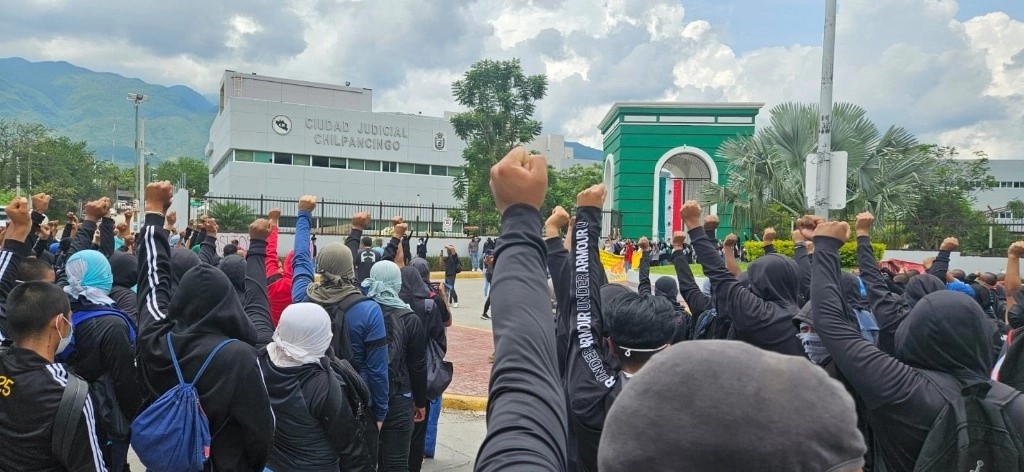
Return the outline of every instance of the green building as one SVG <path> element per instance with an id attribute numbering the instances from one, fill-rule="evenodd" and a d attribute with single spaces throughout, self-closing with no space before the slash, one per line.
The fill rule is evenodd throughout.
<path id="1" fill-rule="evenodd" d="M 644 236 L 668 237 L 672 231 L 673 198 L 666 198 L 666 188 L 678 179 L 679 201 L 696 199 L 706 182 L 727 183 L 728 173 L 725 162 L 717 154 L 718 147 L 729 138 L 753 135 L 755 118 L 764 103 L 621 102 L 614 104 L 599 125 L 603 138 L 605 183 L 609 193 L 605 209 L 618 214 L 621 219 L 615 222 L 624 237 L 634 239 Z M 719 215 L 721 222 L 719 235 L 723 237 L 730 232 L 742 233 L 733 220 L 730 209 L 712 205 L 706 212 Z M 613 222 L 605 221 L 604 228 L 610 228 Z"/>

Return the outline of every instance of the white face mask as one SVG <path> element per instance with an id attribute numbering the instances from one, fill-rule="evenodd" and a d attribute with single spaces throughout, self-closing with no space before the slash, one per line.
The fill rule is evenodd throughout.
<path id="1" fill-rule="evenodd" d="M 66 337 L 62 337 L 59 343 L 56 351 L 58 354 L 63 352 L 67 347 L 71 340 L 73 335 L 73 324 L 70 322 L 68 317 L 61 315 L 61 317 L 64 321 L 68 323 L 69 329 Z"/>

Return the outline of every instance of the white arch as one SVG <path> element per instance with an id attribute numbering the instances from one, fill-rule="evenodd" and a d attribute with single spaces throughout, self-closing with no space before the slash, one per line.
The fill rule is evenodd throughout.
<path id="1" fill-rule="evenodd" d="M 611 223 L 612 225 L 611 211 L 613 208 L 615 195 L 614 180 L 615 166 L 613 154 L 607 154 L 604 166 L 604 183 L 607 193 L 603 207 L 602 229 L 608 234 L 611 234 Z"/>
<path id="2" fill-rule="evenodd" d="M 684 145 L 667 151 L 657 162 L 654 168 L 653 176 L 652 227 L 652 235 L 659 234 L 660 223 L 659 196 L 661 194 L 659 174 L 662 169 L 669 159 L 680 154 L 690 154 L 701 158 L 708 167 L 710 174 L 710 179 L 714 184 L 719 184 L 719 175 L 717 165 L 707 153 L 701 149 L 691 146 Z M 717 214 L 717 204 L 711 206 L 711 214 Z"/>

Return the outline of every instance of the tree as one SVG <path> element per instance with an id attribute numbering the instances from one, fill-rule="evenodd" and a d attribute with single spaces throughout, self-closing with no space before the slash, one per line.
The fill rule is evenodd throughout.
<path id="1" fill-rule="evenodd" d="M 184 175 L 185 186 L 189 191 L 190 196 L 198 197 L 205 196 L 209 190 L 209 168 L 204 160 L 191 157 L 182 156 L 171 160 L 167 160 L 160 163 L 155 170 L 156 180 L 167 180 L 177 184 Z"/>
<path id="2" fill-rule="evenodd" d="M 450 119 L 456 135 L 468 144 L 462 155 L 466 163 L 461 174 L 454 179 L 453 195 L 467 206 L 466 215 L 458 215 L 463 222 L 481 226 L 480 231 L 486 232 L 486 228 L 496 228 L 500 222 L 489 186 L 489 169 L 512 148 L 530 141 L 541 133 L 541 123 L 533 118 L 537 102 L 547 94 L 547 78 L 543 75 L 525 75 L 518 59 L 503 61 L 482 60 L 474 63 L 461 79 L 453 83 L 452 88 L 454 99 L 469 111 L 456 114 Z"/>
<path id="3" fill-rule="evenodd" d="M 549 165 L 548 189 L 543 207 L 541 208 L 542 214 L 546 215 L 556 206 L 561 206 L 569 210 L 575 207 L 577 194 L 590 186 L 603 181 L 603 169 L 597 165 L 585 166 L 576 164 L 566 169 L 556 170 Z"/>
<path id="4" fill-rule="evenodd" d="M 731 169 L 727 186 L 707 185 L 701 200 L 708 204 L 723 203 L 732 206 L 736 217 L 741 220 L 758 221 L 789 219 L 809 212 L 805 194 L 805 157 L 815 151 L 818 135 L 819 114 L 817 105 L 809 104 L 785 103 L 772 108 L 769 125 L 753 136 L 727 140 L 717 151 Z M 919 145 L 915 137 L 903 128 L 892 126 L 883 133 L 867 118 L 865 110 L 849 103 L 838 103 L 833 110 L 832 150 L 848 152 L 847 208 L 832 216 L 847 218 L 864 209 L 872 211 L 880 221 L 903 216 L 913 209 L 921 195 L 921 189 L 933 182 L 929 165 L 935 161 L 928 147 Z"/>
<path id="5" fill-rule="evenodd" d="M 224 232 L 238 233 L 247 231 L 248 226 L 256 218 L 254 210 L 247 206 L 233 202 L 212 202 L 210 205 L 208 215 L 216 220 L 220 230 Z"/>

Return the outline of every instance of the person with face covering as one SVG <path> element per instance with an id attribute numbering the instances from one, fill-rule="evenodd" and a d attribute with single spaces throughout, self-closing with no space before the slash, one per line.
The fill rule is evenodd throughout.
<path id="1" fill-rule="evenodd" d="M 884 277 L 878 267 L 871 244 L 870 232 L 875 218 L 868 211 L 857 215 L 856 225 L 858 265 L 867 294 L 870 310 L 879 325 L 879 338 L 878 347 L 883 351 L 890 354 L 895 353 L 895 334 L 900 325 L 919 300 L 928 294 L 946 289 L 945 284 L 938 278 L 930 274 L 920 274 L 909 279 L 902 295 L 890 291 Z M 955 249 L 953 245 L 955 238 L 948 238 L 944 243 L 944 247 Z"/>
<path id="2" fill-rule="evenodd" d="M 849 309 L 841 296 L 839 248 L 849 236 L 849 226 L 844 221 L 818 224 L 814 237 L 816 249 L 812 281 L 812 312 L 814 328 L 837 366 L 864 401 L 869 423 L 876 436 L 879 456 L 888 470 L 915 470 L 923 446 L 939 414 L 946 409 L 950 398 L 968 394 L 991 398 L 1012 393 L 1012 389 L 988 378 L 993 359 L 990 343 L 992 332 L 984 314 L 973 300 L 948 291 L 940 291 L 926 295 L 914 305 L 895 333 L 895 354 L 889 355 L 867 341 L 849 319 Z M 1006 405 L 1004 411 L 1015 431 L 1024 431 L 1024 397 L 1019 396 Z M 986 463 L 996 471 L 1008 464 Z"/>
<path id="3" fill-rule="evenodd" d="M 743 286 L 727 268 L 714 245 L 708 237 L 701 222 L 701 208 L 697 201 L 686 201 L 681 212 L 687 226 L 691 243 L 704 270 L 705 275 L 711 280 L 716 309 L 732 316 L 736 338 L 766 350 L 790 355 L 803 356 L 804 352 L 791 319 L 799 312 L 799 268 L 793 259 L 777 254 L 767 254 L 749 265 L 747 272 L 749 288 Z"/>
<path id="4" fill-rule="evenodd" d="M 109 297 L 114 300 L 116 307 L 130 316 L 137 325 L 137 298 L 135 293 L 132 289 L 135 285 L 138 278 L 138 261 L 134 254 L 123 252 L 116 252 L 109 257 L 113 278 L 113 285 Z"/>
<path id="5" fill-rule="evenodd" d="M 389 353 L 389 374 L 391 388 L 388 415 L 380 432 L 381 471 L 399 471 L 408 470 L 410 449 L 414 423 L 424 422 L 426 415 L 426 337 L 419 317 L 399 296 L 402 286 L 402 275 L 398 266 L 392 261 L 380 261 L 370 270 L 370 277 L 361 283 L 369 296 L 380 305 L 389 319 L 386 324 L 388 330 L 394 329 L 399 332 L 388 332 L 389 351 L 399 345 L 399 353 Z M 418 275 L 414 281 L 420 282 Z"/>
<path id="6" fill-rule="evenodd" d="M 64 267 L 65 290 L 73 312 L 71 320 L 74 333 L 70 344 L 57 355 L 57 359 L 68 364 L 72 371 L 94 386 L 99 404 L 104 405 L 98 411 L 106 446 L 105 455 L 111 468 L 117 470 L 126 463 L 129 441 L 129 425 L 142 406 L 142 393 L 139 388 L 135 357 L 136 328 L 134 319 L 116 307 L 109 295 L 113 286 L 113 275 L 107 258 L 98 251 L 84 250 L 73 253 Z"/>
<path id="7" fill-rule="evenodd" d="M 139 245 L 140 270 L 138 284 L 140 331 L 138 351 L 142 382 L 153 400 L 179 383 L 168 345 L 168 338 L 180 364 L 182 378 L 193 379 L 215 346 L 228 339 L 238 340 L 226 345 L 212 358 L 204 374 L 195 385 L 202 408 L 208 419 L 212 437 L 210 456 L 204 470 L 261 470 L 264 466 L 273 443 L 274 419 L 258 359 L 257 332 L 232 283 L 219 269 L 208 264 L 201 264 L 186 272 L 172 295 L 170 287 L 170 262 L 167 232 L 164 228 L 164 214 L 170 205 L 173 189 L 169 182 L 155 182 L 146 187 L 146 212 Z M 258 220 L 250 226 L 250 252 L 265 253 L 265 240 L 271 229 L 268 220 Z"/>
<path id="8" fill-rule="evenodd" d="M 354 416 L 345 391 L 340 385 L 325 356 L 332 338 L 331 323 L 326 311 L 314 302 L 289 305 L 283 312 L 271 343 L 260 353 L 259 362 L 263 373 L 275 419 L 274 444 L 267 462 L 267 468 L 275 472 L 300 471 L 374 471 L 375 458 L 371 458 L 362 431 L 363 425 Z"/>
<path id="9" fill-rule="evenodd" d="M 348 360 L 366 382 L 372 396 L 372 406 L 378 430 L 387 417 L 389 400 L 388 350 L 383 312 L 378 304 L 363 295 L 356 285 L 352 249 L 340 243 L 331 243 L 324 246 L 317 255 L 315 269 L 321 276 L 321 282 L 314 283 L 314 264 L 310 254 L 309 231 L 316 202 L 316 196 L 305 196 L 300 199 L 296 227 L 293 266 L 294 270 L 292 298 L 295 303 L 312 302 L 324 307 L 332 319 L 332 336 L 331 350 L 335 356 Z M 357 244 L 363 230 L 370 225 L 369 213 L 357 213 L 352 220 L 352 233 L 348 239 L 354 239 Z M 372 440 L 375 434 L 366 436 L 371 440 L 371 455 L 376 457 L 376 447 Z"/>
<path id="10" fill-rule="evenodd" d="M 1008 249 L 1008 253 L 1005 278 L 1005 291 L 1008 296 L 1006 312 L 1002 314 L 1009 329 L 1004 346 L 992 374 L 992 378 L 1011 386 L 1020 391 L 1024 392 L 1024 340 L 1024 290 L 1021 290 L 1021 281 L 1020 260 L 1024 255 L 1024 241 L 1014 242 Z"/>
<path id="11" fill-rule="evenodd" d="M 663 298 L 672 305 L 674 314 L 674 321 L 676 325 L 675 334 L 672 340 L 673 344 L 687 339 L 689 334 L 688 326 L 690 316 L 678 300 L 679 292 L 677 283 L 669 277 L 661 277 L 655 282 L 653 294 Z M 640 239 L 638 246 L 640 252 L 639 277 L 638 293 L 642 295 L 651 295 L 650 268 L 651 258 L 653 253 L 649 240 L 645 237 Z"/>

